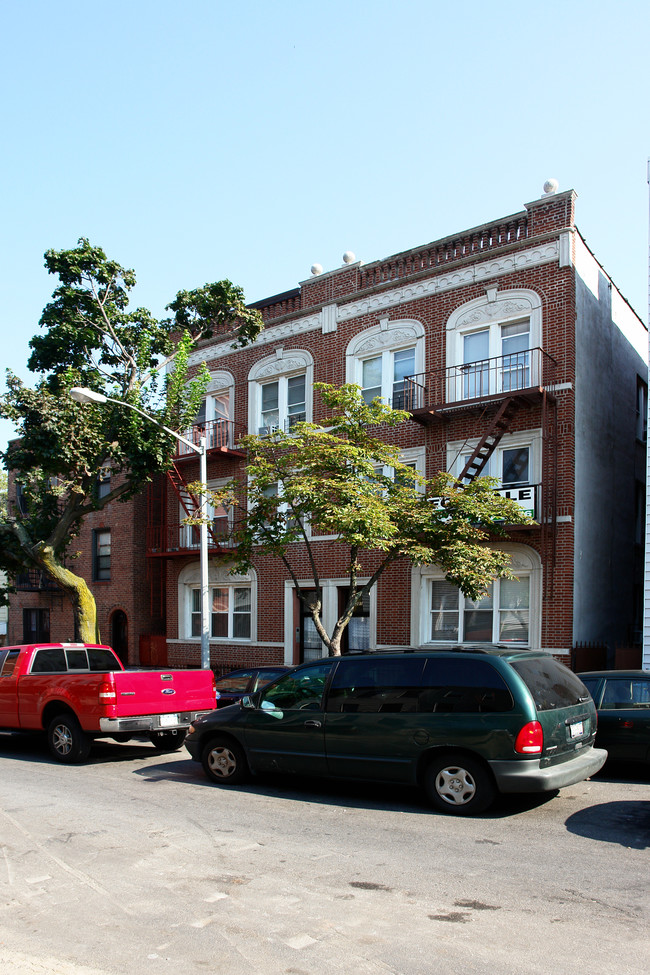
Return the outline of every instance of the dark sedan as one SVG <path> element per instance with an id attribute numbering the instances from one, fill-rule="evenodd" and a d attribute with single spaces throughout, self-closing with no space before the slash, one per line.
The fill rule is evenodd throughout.
<path id="1" fill-rule="evenodd" d="M 284 673 L 289 668 L 279 665 L 236 670 L 216 680 L 217 698 L 217 707 L 223 707 L 235 703 L 240 700 L 243 695 L 253 693 Z"/>
<path id="2" fill-rule="evenodd" d="M 596 746 L 607 750 L 611 760 L 650 763 L 650 671 L 636 670 L 585 672 L 578 675 L 591 693 L 598 711 L 598 725 Z"/>

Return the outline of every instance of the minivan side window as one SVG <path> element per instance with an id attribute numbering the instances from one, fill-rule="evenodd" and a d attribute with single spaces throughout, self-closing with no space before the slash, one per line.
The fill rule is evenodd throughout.
<path id="1" fill-rule="evenodd" d="M 298 709 L 321 710 L 325 686 L 332 666 L 330 662 L 291 673 L 266 690 L 261 693 L 260 708 L 271 710 L 293 710 Z"/>
<path id="2" fill-rule="evenodd" d="M 512 695 L 501 675 L 489 662 L 475 658 L 459 659 L 441 657 L 428 658 L 422 683 L 422 693 L 420 699 L 420 711 L 455 713 L 474 713 L 481 712 L 494 713 L 510 711 L 514 706 Z"/>
<path id="3" fill-rule="evenodd" d="M 421 680 L 425 662 L 423 658 L 385 659 L 371 659 L 365 657 L 360 660 L 344 660 L 339 663 L 328 695 L 327 712 L 364 712 L 401 713 L 417 711 Z"/>

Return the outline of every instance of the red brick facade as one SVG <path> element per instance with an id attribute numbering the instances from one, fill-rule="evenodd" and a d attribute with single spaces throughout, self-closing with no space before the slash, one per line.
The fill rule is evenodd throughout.
<path id="1" fill-rule="evenodd" d="M 537 527 L 512 532 L 509 542 L 515 565 L 529 581 L 526 646 L 541 647 L 567 659 L 575 640 L 627 643 L 637 622 L 634 604 L 634 530 L 625 505 L 641 475 L 635 455 L 634 409 L 637 382 L 645 382 L 644 326 L 628 307 L 624 324 L 612 320 L 611 282 L 588 252 L 574 224 L 575 194 L 568 192 L 535 200 L 521 213 L 370 265 L 353 263 L 303 282 L 299 288 L 259 303 L 266 327 L 253 346 L 235 351 L 227 344 L 208 343 L 192 356 L 195 367 L 204 360 L 214 377 L 213 390 L 227 389 L 231 428 L 256 433 L 261 421 L 261 387 L 270 379 L 281 393 L 287 377 L 305 376 L 305 414 L 318 421 L 323 409 L 312 383 L 358 381 L 368 356 L 395 370 L 395 350 L 402 351 L 415 378 L 408 403 L 414 417 L 390 435 L 426 476 L 450 469 L 455 475 L 513 385 L 513 363 L 530 373 L 515 386 L 533 390 L 518 406 L 503 445 L 522 450 L 528 462 L 527 482 L 535 485 Z M 197 586 L 198 558 L 195 544 L 174 544 L 168 540 L 181 537 L 179 502 L 169 485 L 160 483 L 144 498 L 100 512 L 85 524 L 78 567 L 91 579 L 92 531 L 106 526 L 111 529 L 111 580 L 94 584 L 103 639 L 110 640 L 115 610 L 123 610 L 128 622 L 128 661 L 197 666 L 201 657 L 198 636 L 191 637 L 191 590 Z M 240 588 L 251 586 L 250 638 L 214 638 L 211 643 L 212 665 L 221 670 L 254 663 L 297 662 L 302 654 L 300 611 L 281 563 L 263 556 Z M 437 576 L 406 563 L 395 565 L 381 577 L 370 607 L 369 633 L 372 647 L 430 643 L 433 592 Z M 52 639 L 69 637 L 71 614 L 60 597 L 23 592 L 12 601 L 9 640 L 19 641 L 23 607 L 50 602 Z M 336 611 L 337 588 L 344 585 L 344 561 L 333 542 L 316 543 L 321 578 L 327 582 L 330 616 Z M 208 454 L 208 481 L 245 476 L 245 459 L 235 451 L 214 450 Z M 477 358 L 498 364 L 501 395 L 488 394 L 488 368 L 469 357 L 470 342 L 490 343 Z M 211 586 L 229 586 L 227 551 L 211 553 Z M 591 475 L 589 454 L 599 455 L 606 431 L 615 486 L 602 469 Z M 587 385 L 581 376 L 592 353 L 607 347 L 606 364 Z M 514 360 L 503 354 L 510 336 L 526 330 L 527 351 Z M 177 462 L 186 483 L 198 478 L 198 461 L 191 454 Z M 617 524 L 594 531 L 597 519 L 613 511 Z M 590 497 L 596 475 L 602 488 L 597 506 Z M 366 552 L 362 567 L 368 575 L 377 559 Z M 606 395 L 616 397 L 616 405 L 605 408 Z M 596 584 L 590 574 L 602 562 Z M 303 579 L 310 577 L 303 557 Z"/>

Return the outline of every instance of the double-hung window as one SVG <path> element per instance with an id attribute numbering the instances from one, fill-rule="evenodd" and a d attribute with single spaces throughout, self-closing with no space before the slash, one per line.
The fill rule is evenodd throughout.
<path id="1" fill-rule="evenodd" d="M 111 534 L 110 529 L 102 529 L 93 532 L 93 579 L 96 581 L 109 581 L 111 577 Z"/>
<path id="2" fill-rule="evenodd" d="M 463 357 L 460 375 L 462 382 L 462 399 L 470 399 L 528 388 L 531 384 L 530 337 L 530 321 L 526 319 L 521 321 L 492 326 L 463 334 Z"/>
<path id="3" fill-rule="evenodd" d="M 379 355 L 361 360 L 361 373 L 360 378 L 364 400 L 368 405 L 376 398 L 381 398 L 397 409 L 408 409 L 409 401 L 407 377 L 416 373 L 416 347 L 397 350 L 385 349 Z"/>
<path id="4" fill-rule="evenodd" d="M 541 431 L 526 431 L 525 433 L 505 435 L 481 472 L 481 476 L 492 476 L 498 480 L 501 493 L 520 504 L 523 509 L 533 518 L 537 518 L 537 487 L 541 480 Z M 448 444 L 448 462 L 450 471 L 458 476 L 472 455 L 471 447 L 465 444 Z"/>
<path id="5" fill-rule="evenodd" d="M 529 644 L 530 614 L 530 583 L 528 575 L 517 579 L 495 579 L 482 599 L 474 600 L 466 596 L 456 587 L 445 579 L 430 580 L 429 607 L 429 632 L 426 639 L 430 642 L 472 643 L 509 643 L 524 645 Z"/>
<path id="6" fill-rule="evenodd" d="M 259 430 L 260 434 L 272 433 L 279 429 L 287 431 L 297 422 L 304 422 L 306 418 L 306 378 L 304 374 L 293 376 L 283 376 L 273 381 L 260 384 L 260 405 Z"/>
<path id="7" fill-rule="evenodd" d="M 251 590 L 249 586 L 223 586 L 210 588 L 211 637 L 215 638 L 248 640 L 251 636 Z M 196 588 L 191 590 L 191 635 L 195 637 L 201 635 L 201 590 Z"/>

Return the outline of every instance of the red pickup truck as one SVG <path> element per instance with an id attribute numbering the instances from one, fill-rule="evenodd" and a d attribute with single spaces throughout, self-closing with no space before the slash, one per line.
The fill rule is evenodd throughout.
<path id="1" fill-rule="evenodd" d="M 0 649 L 0 730 L 45 730 L 51 754 L 59 761 L 69 763 L 84 761 L 94 739 L 104 737 L 125 741 L 135 736 L 148 735 L 156 748 L 162 751 L 172 751 L 181 747 L 188 727 L 195 717 L 216 708 L 214 674 L 209 670 L 125 670 L 112 649 L 108 646 L 81 644 L 31 644 Z"/>

